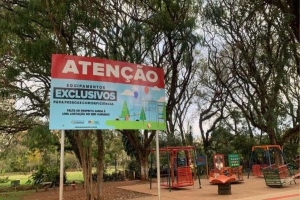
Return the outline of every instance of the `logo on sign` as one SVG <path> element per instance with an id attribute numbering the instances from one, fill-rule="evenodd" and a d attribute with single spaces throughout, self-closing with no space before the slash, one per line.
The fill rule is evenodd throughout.
<path id="1" fill-rule="evenodd" d="M 82 120 L 73 120 L 72 119 L 71 124 L 84 124 L 84 121 Z"/>
<path id="2" fill-rule="evenodd" d="M 100 124 L 100 122 L 98 121 L 90 120 L 89 119 L 88 124 Z"/>

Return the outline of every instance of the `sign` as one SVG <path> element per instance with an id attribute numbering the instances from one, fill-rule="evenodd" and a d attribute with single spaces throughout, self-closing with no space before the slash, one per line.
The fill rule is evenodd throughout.
<path id="1" fill-rule="evenodd" d="M 225 165 L 224 155 L 222 154 L 215 154 L 214 156 L 213 154 L 214 169 L 216 169 L 221 170 Z"/>
<path id="2" fill-rule="evenodd" d="M 201 166 L 206 165 L 206 156 L 197 156 L 196 158 L 196 162 L 197 166 Z"/>
<path id="3" fill-rule="evenodd" d="M 51 79 L 50 110 L 50 129 L 60 130 L 109 129 L 135 129 L 164 130 L 166 126 L 166 111 L 163 69 L 136 64 L 97 58 L 73 56 L 60 54 L 52 54 Z"/>
<path id="4" fill-rule="evenodd" d="M 228 154 L 229 164 L 230 167 L 236 167 L 240 166 L 240 159 L 238 154 Z"/>

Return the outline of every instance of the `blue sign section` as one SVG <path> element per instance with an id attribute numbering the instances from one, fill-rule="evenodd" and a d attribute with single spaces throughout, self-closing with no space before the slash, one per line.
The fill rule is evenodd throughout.
<path id="1" fill-rule="evenodd" d="M 49 126 L 51 130 L 65 130 L 104 129 L 138 129 L 161 130 L 165 129 L 165 90 L 154 87 L 131 85 L 119 83 L 113 83 L 94 81 L 63 79 L 52 78 L 51 83 L 50 106 L 50 124 Z"/>
<path id="2" fill-rule="evenodd" d="M 196 162 L 197 166 L 207 165 L 206 164 L 206 156 L 197 156 L 196 158 Z"/>

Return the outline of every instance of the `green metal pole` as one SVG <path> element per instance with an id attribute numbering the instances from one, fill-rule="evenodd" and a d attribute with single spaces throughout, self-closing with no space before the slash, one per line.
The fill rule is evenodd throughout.
<path id="1" fill-rule="evenodd" d="M 200 175 L 200 168 L 199 170 L 200 166 L 198 166 L 196 162 L 197 160 L 196 161 L 197 155 L 195 148 L 194 150 L 195 158 L 194 156 L 195 161 L 194 162 L 197 168 L 198 180 L 199 184 L 199 188 L 202 188 L 201 184 Z"/>

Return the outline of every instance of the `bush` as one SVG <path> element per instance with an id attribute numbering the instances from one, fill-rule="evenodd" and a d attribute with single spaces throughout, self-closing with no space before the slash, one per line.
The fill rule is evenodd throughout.
<path id="1" fill-rule="evenodd" d="M 8 176 L 4 177 L 5 176 L 0 176 L 0 183 L 6 183 L 10 181 Z"/>
<path id="2" fill-rule="evenodd" d="M 139 161 L 133 160 L 129 162 L 127 166 L 127 169 L 130 171 L 135 171 L 135 177 L 136 179 L 140 179 L 141 174 L 140 171 L 140 164 L 137 162 Z"/>
<path id="3" fill-rule="evenodd" d="M 51 186 L 59 186 L 60 178 L 60 173 L 59 168 L 55 167 L 47 167 L 43 165 L 41 165 L 40 167 L 39 165 L 38 171 L 32 174 L 30 178 L 33 179 L 33 185 L 37 185 L 41 183 L 42 182 L 52 182 Z M 66 183 L 67 179 L 66 177 L 66 173 L 64 173 L 64 179 L 63 183 Z"/>
<path id="4" fill-rule="evenodd" d="M 124 181 L 125 179 L 124 173 L 120 171 L 118 172 L 114 172 L 111 174 L 104 173 L 103 176 L 103 180 L 104 182 L 113 181 Z M 93 173 L 92 175 L 93 181 L 97 182 L 97 173 Z"/>

